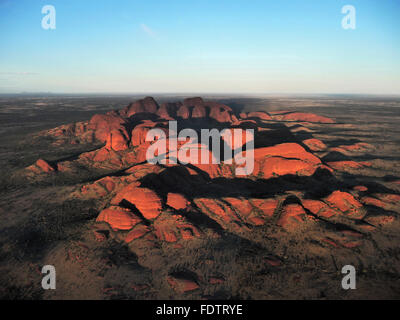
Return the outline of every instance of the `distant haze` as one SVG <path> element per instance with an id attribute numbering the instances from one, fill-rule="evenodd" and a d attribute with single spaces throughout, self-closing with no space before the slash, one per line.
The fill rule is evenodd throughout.
<path id="1" fill-rule="evenodd" d="M 0 93 L 37 92 L 78 93 L 202 93 L 241 93 L 246 94 L 289 93 L 306 94 L 319 93 L 400 94 L 400 1 L 396 0 L 279 0 L 164 1 L 54 0 L 49 1 L 15 0 L 0 0 Z M 42 6 L 52 4 L 56 10 L 56 30 L 42 29 Z M 356 30 L 342 29 L 342 7 L 349 4 L 356 8 Z"/>

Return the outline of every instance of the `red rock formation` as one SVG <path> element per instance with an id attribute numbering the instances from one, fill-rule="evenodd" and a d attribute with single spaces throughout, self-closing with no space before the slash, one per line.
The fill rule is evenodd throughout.
<path id="1" fill-rule="evenodd" d="M 167 205 L 177 210 L 181 210 L 187 208 L 187 207 L 190 203 L 189 202 L 183 195 L 175 193 L 168 193 L 167 198 Z"/>
<path id="2" fill-rule="evenodd" d="M 367 196 L 361 198 L 361 202 L 367 205 L 370 205 L 382 208 L 384 208 L 388 205 L 387 204 L 380 200 L 373 197 Z"/>
<path id="3" fill-rule="evenodd" d="M 128 138 L 119 130 L 117 130 L 113 129 L 110 133 L 108 137 L 106 142 L 106 146 L 105 146 L 107 150 L 122 151 L 128 149 Z"/>
<path id="4" fill-rule="evenodd" d="M 122 208 L 117 206 L 113 206 L 103 210 L 99 215 L 96 220 L 98 222 L 105 222 L 110 225 L 112 229 L 117 230 L 130 230 L 136 225 L 142 222 L 142 219 L 135 215 L 128 209 Z"/>
<path id="5" fill-rule="evenodd" d="M 126 236 L 124 241 L 127 243 L 129 243 L 137 239 L 141 238 L 145 235 L 151 231 L 149 227 L 145 225 L 141 224 L 138 224 L 131 230 L 129 232 Z"/>
<path id="6" fill-rule="evenodd" d="M 343 153 L 355 151 L 356 152 L 364 151 L 369 150 L 375 148 L 370 144 L 361 142 L 350 145 L 341 145 L 337 147 L 333 148 L 331 148 L 331 151 L 335 151 Z"/>
<path id="7" fill-rule="evenodd" d="M 390 215 L 367 214 L 363 205 L 373 205 L 388 210 L 394 210 L 394 206 L 400 201 L 400 196 L 393 194 L 373 194 L 365 196 L 369 190 L 362 186 L 355 186 L 351 192 L 337 191 L 322 199 L 303 199 L 308 190 L 289 189 L 282 191 L 286 194 L 296 194 L 300 204 L 282 204 L 284 198 L 280 192 L 272 194 L 284 180 L 290 181 L 291 177 L 276 179 L 272 178 L 288 175 L 307 176 L 306 180 L 319 182 L 314 174 L 318 168 L 332 169 L 325 166 L 318 157 L 295 142 L 288 142 L 266 147 L 257 146 L 269 145 L 277 139 L 277 132 L 269 126 L 261 126 L 259 120 L 296 121 L 300 122 L 284 124 L 293 135 L 288 134 L 283 141 L 290 137 L 303 137 L 296 132 L 308 132 L 307 136 L 313 133 L 310 122 L 332 124 L 332 119 L 311 114 L 286 111 L 266 113 L 260 112 L 241 113 L 238 120 L 231 108 L 220 103 L 204 101 L 200 98 L 185 99 L 183 103 L 166 103 L 159 106 L 153 99 L 148 97 L 131 104 L 123 110 L 93 116 L 90 121 L 61 126 L 47 132 L 58 143 L 78 143 L 92 141 L 106 142 L 106 146 L 80 155 L 77 160 L 59 162 L 56 167 L 66 172 L 81 167 L 121 170 L 121 175 L 106 177 L 76 189 L 73 195 L 85 199 L 99 199 L 98 205 L 105 208 L 97 218 L 98 222 L 107 223 L 113 231 L 109 235 L 129 244 L 130 249 L 157 247 L 163 242 L 177 248 L 194 238 L 219 235 L 210 227 L 213 223 L 228 231 L 249 237 L 249 233 L 266 224 L 277 224 L 290 232 L 300 230 L 304 225 L 312 227 L 308 222 L 318 220 L 325 222 L 352 221 L 348 219 L 365 219 L 357 222 L 360 229 L 368 232 L 394 220 Z M 205 151 L 210 164 L 197 163 L 192 165 L 174 164 L 153 165 L 145 162 L 147 149 L 153 142 L 145 142 L 148 131 L 153 128 L 161 128 L 165 132 L 168 127 L 168 120 L 194 119 L 182 122 L 198 124 L 208 122 L 219 128 L 225 127 L 233 132 L 234 128 L 255 128 L 255 134 L 251 139 L 255 142 L 253 174 L 246 177 L 236 175 L 235 170 L 240 164 L 213 163 L 217 160 L 206 146 L 198 143 L 186 144 L 185 140 L 178 143 L 179 149 L 184 143 L 188 155 L 192 150 L 197 159 L 201 159 L 201 151 Z M 362 241 L 354 236 L 344 235 L 337 236 L 329 234 L 318 240 L 337 247 L 352 248 L 362 245 Z M 338 170 L 358 169 L 372 164 L 365 162 L 355 162 L 350 160 L 327 162 L 331 167 Z M 30 175 L 56 171 L 46 161 L 40 160 L 30 167 Z M 328 147 L 319 139 L 311 138 L 302 142 L 312 151 L 325 151 Z M 339 146 L 337 151 L 344 152 L 364 151 L 373 146 L 361 143 L 348 146 Z M 194 225 L 190 215 L 206 218 L 211 224 Z M 225 142 L 232 148 L 241 148 L 246 141 L 243 134 L 242 139 L 234 147 L 231 140 Z M 265 191 L 254 192 L 258 185 L 265 186 Z M 194 198 L 192 204 L 182 193 L 189 194 Z M 266 261 L 271 266 L 281 264 L 274 260 Z M 169 138 L 166 133 L 167 154 Z M 270 130 L 272 140 L 267 140 Z M 262 198 L 263 193 L 271 198 Z M 363 224 L 365 220 L 373 225 Z M 238 188 L 233 187 L 238 180 Z"/>
<path id="8" fill-rule="evenodd" d="M 160 118 L 167 120 L 174 120 L 178 109 L 181 105 L 180 103 L 163 103 L 156 113 Z"/>
<path id="9" fill-rule="evenodd" d="M 94 115 L 91 119 L 89 123 L 89 128 L 94 130 L 94 134 L 96 139 L 102 142 L 106 142 L 107 138 L 108 138 L 110 133 L 114 130 L 120 130 L 127 138 L 128 134 L 125 127 L 127 123 L 126 119 L 114 112 L 110 112 L 102 115 L 100 114 Z"/>
<path id="10" fill-rule="evenodd" d="M 158 195 L 153 191 L 149 189 L 145 188 L 138 187 L 137 183 L 133 183 L 124 188 L 111 200 L 111 204 L 118 205 L 124 200 L 134 205 L 140 212 L 145 218 L 149 220 L 154 219 L 161 213 L 162 208 L 162 204 L 160 199 Z"/>
<path id="11" fill-rule="evenodd" d="M 327 147 L 321 140 L 313 138 L 309 139 L 307 139 L 303 141 L 304 144 L 313 151 L 321 151 L 326 149 Z"/>
<path id="12" fill-rule="evenodd" d="M 353 187 L 353 190 L 361 192 L 365 192 L 368 191 L 368 188 L 364 186 L 361 185 Z"/>
<path id="13" fill-rule="evenodd" d="M 247 114 L 247 118 L 257 118 L 261 120 L 272 120 L 271 116 L 268 113 L 259 111 L 260 112 L 250 112 Z"/>
<path id="14" fill-rule="evenodd" d="M 224 123 L 232 122 L 233 120 L 232 118 L 233 112 L 231 108 L 223 104 L 214 102 L 207 102 L 207 105 L 210 109 L 209 117 L 219 122 Z"/>
<path id="15" fill-rule="evenodd" d="M 42 159 L 40 159 L 36 161 L 35 165 L 40 168 L 43 172 L 49 173 L 50 172 L 54 172 L 55 170 L 49 163 Z"/>
<path id="16" fill-rule="evenodd" d="M 352 196 L 351 194 L 337 190 L 327 197 L 325 200 L 331 207 L 335 208 L 340 211 L 353 218 L 358 219 L 362 218 L 364 214 L 359 210 L 363 207 L 361 203 Z"/>
<path id="17" fill-rule="evenodd" d="M 289 231 L 294 230 L 307 219 L 307 217 L 306 213 L 301 205 L 295 204 L 290 204 L 285 206 L 278 222 L 278 225 L 282 226 L 285 229 Z"/>
<path id="18" fill-rule="evenodd" d="M 289 174 L 312 175 L 317 168 L 321 166 L 321 162 L 319 158 L 308 152 L 298 144 L 294 143 L 285 143 L 270 147 L 259 148 L 254 150 L 254 157 L 255 159 L 253 175 L 257 176 L 261 174 L 265 179 L 268 179 L 277 176 Z"/>
<path id="19" fill-rule="evenodd" d="M 338 211 L 332 208 L 322 201 L 316 200 L 304 199 L 306 200 L 302 200 L 302 203 L 303 207 L 307 209 L 312 213 L 318 216 L 324 217 L 325 218 L 329 218 L 338 214 Z"/>
<path id="20" fill-rule="evenodd" d="M 189 109 L 186 105 L 181 105 L 183 106 L 180 106 L 177 112 L 177 116 L 183 119 L 188 119 L 191 115 Z"/>
<path id="21" fill-rule="evenodd" d="M 151 97 L 147 97 L 145 98 L 137 101 L 131 104 L 127 107 L 125 109 L 125 114 L 128 118 L 136 114 L 141 113 L 156 113 L 159 107 L 156 101 Z"/>
<path id="22" fill-rule="evenodd" d="M 206 116 L 206 109 L 204 103 L 204 102 L 201 97 L 196 97 L 194 98 L 190 98 L 186 99 L 183 101 L 183 105 L 190 109 L 190 108 L 194 108 L 193 109 L 191 116 L 193 118 L 205 118 Z"/>
<path id="23" fill-rule="evenodd" d="M 327 165 L 336 170 L 347 171 L 345 170 L 352 169 L 361 169 L 365 167 L 369 166 L 369 164 L 364 162 L 346 161 L 335 161 L 333 162 L 327 162 Z"/>
<path id="24" fill-rule="evenodd" d="M 270 157 L 265 160 L 260 170 L 262 173 L 262 177 L 265 179 L 273 178 L 273 177 L 286 175 L 290 174 L 295 175 L 305 175 L 309 176 L 313 174 L 317 167 L 313 164 L 302 160 L 290 159 L 286 159 L 278 157 Z"/>
<path id="25" fill-rule="evenodd" d="M 281 115 L 276 115 L 272 117 L 277 120 L 290 121 L 301 121 L 319 123 L 323 123 L 327 124 L 336 123 L 331 119 L 326 117 L 315 115 L 317 114 L 310 113 L 292 112 L 294 113 L 289 113 Z"/>

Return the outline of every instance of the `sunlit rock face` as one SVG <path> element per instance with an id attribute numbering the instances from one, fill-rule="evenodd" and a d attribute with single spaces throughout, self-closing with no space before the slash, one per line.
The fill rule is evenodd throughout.
<path id="1" fill-rule="evenodd" d="M 341 182 L 339 174 L 356 171 L 360 173 L 366 168 L 372 167 L 373 163 L 351 160 L 352 155 L 365 153 L 375 147 L 366 143 L 332 146 L 322 138 L 312 135 L 321 126 L 335 126 L 335 120 L 317 114 L 288 111 L 261 111 L 243 112 L 218 102 L 210 101 L 197 97 L 160 104 L 149 96 L 130 104 L 124 109 L 93 116 L 89 121 L 66 125 L 41 133 L 52 137 L 57 144 L 68 143 L 103 143 L 98 149 L 83 153 L 73 159 L 53 163 L 40 159 L 25 170 L 31 179 L 51 175 L 75 173 L 80 168 L 107 170 L 112 173 L 97 180 L 79 185 L 71 194 L 72 198 L 93 199 L 103 206 L 96 220 L 100 228 L 109 228 L 115 238 L 128 244 L 133 251 L 137 247 L 152 247 L 161 243 L 175 245 L 196 239 L 221 236 L 225 231 L 239 235 L 256 232 L 267 225 L 273 225 L 288 233 L 301 233 L 305 230 L 317 230 L 337 223 L 358 230 L 359 234 L 344 233 L 321 241 L 330 245 L 352 248 L 362 245 L 364 231 L 371 231 L 396 220 L 389 214 L 380 216 L 368 214 L 368 208 L 373 207 L 388 211 L 400 200 L 398 194 L 378 193 L 362 185 Z M 189 147 L 199 152 L 203 149 L 210 163 L 183 164 L 179 162 L 151 164 L 147 162 L 146 151 L 155 142 L 146 140 L 149 131 L 155 128 L 163 130 L 167 143 L 166 154 L 171 156 L 170 144 L 173 134 L 168 132 L 169 121 L 177 121 L 178 128 L 209 129 L 253 129 L 252 137 L 234 142 L 221 137 L 221 146 L 233 151 L 240 149 L 242 155 L 253 154 L 254 169 L 247 175 L 238 176 L 235 170 L 238 165 L 234 160 L 229 163 L 213 163 L 216 156 L 211 147 L 199 142 L 192 143 Z M 176 290 L 183 292 L 197 289 L 196 281 L 169 276 L 168 283 Z M 339 153 L 343 158 L 332 159 L 328 157 L 329 153 Z M 249 140 L 255 146 L 250 149 Z M 271 258 L 268 263 L 277 264 Z"/>

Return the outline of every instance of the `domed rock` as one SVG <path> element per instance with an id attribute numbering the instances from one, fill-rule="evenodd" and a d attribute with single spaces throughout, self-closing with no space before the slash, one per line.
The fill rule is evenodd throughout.
<path id="1" fill-rule="evenodd" d="M 143 224 L 138 224 L 131 230 L 129 232 L 126 236 L 124 240 L 127 243 L 129 243 L 137 239 L 141 238 L 148 233 L 151 232 L 151 229 L 147 226 Z"/>
<path id="2" fill-rule="evenodd" d="M 190 117 L 190 113 L 189 108 L 185 105 L 181 105 L 183 106 L 180 106 L 177 112 L 177 116 L 183 119 L 188 119 Z"/>
<path id="3" fill-rule="evenodd" d="M 302 142 L 311 150 L 314 151 L 321 151 L 326 149 L 327 147 L 321 140 L 313 138 L 309 139 L 307 139 Z"/>
<path id="4" fill-rule="evenodd" d="M 159 117 L 163 119 L 170 120 L 170 121 L 175 119 L 178 108 L 182 105 L 178 103 L 163 103 L 156 113 Z"/>
<path id="5" fill-rule="evenodd" d="M 49 163 L 42 159 L 40 159 L 36 161 L 35 165 L 40 168 L 43 172 L 49 173 L 50 172 L 54 172 L 55 170 Z"/>
<path id="6" fill-rule="evenodd" d="M 232 118 L 233 112 L 231 108 L 223 104 L 215 102 L 207 102 L 207 106 L 208 106 L 210 110 L 209 115 L 210 118 L 214 119 L 219 122 L 224 123 L 230 123 L 233 121 Z"/>
<path id="7" fill-rule="evenodd" d="M 199 230 L 182 215 L 171 214 L 171 212 L 166 212 L 162 214 L 155 220 L 153 225 L 155 232 L 156 237 L 161 240 L 167 242 L 172 243 L 176 242 L 180 240 L 189 240 L 195 237 L 200 237 L 201 235 Z"/>
<path id="8" fill-rule="evenodd" d="M 251 199 L 251 203 L 260 211 L 261 216 L 266 217 L 271 217 L 273 216 L 276 209 L 278 207 L 279 201 L 275 199 Z"/>
<path id="9" fill-rule="evenodd" d="M 303 207 L 307 209 L 312 213 L 318 216 L 324 217 L 325 218 L 329 218 L 338 214 L 338 212 L 334 209 L 329 206 L 325 203 L 321 201 L 317 200 L 305 199 L 302 202 Z"/>
<path id="10" fill-rule="evenodd" d="M 112 229 L 117 230 L 129 230 L 133 228 L 137 224 L 142 222 L 142 219 L 135 215 L 128 209 L 116 206 L 113 206 L 103 210 L 99 215 L 96 220 L 98 222 L 105 222 L 110 225 Z"/>
<path id="11" fill-rule="evenodd" d="M 106 114 L 100 115 L 102 114 L 97 114 L 92 117 L 89 123 L 89 127 L 94 130 L 96 139 L 102 142 L 106 142 L 106 141 L 110 134 L 114 130 L 120 130 L 126 136 L 128 136 L 125 126 L 127 123 L 125 119 L 115 113 L 110 112 Z"/>
<path id="12" fill-rule="evenodd" d="M 317 167 L 313 164 L 302 160 L 292 159 L 286 159 L 278 157 L 270 157 L 264 161 L 260 170 L 264 179 L 268 179 L 277 176 L 290 175 L 288 174 L 295 175 L 304 175 L 308 176 L 312 175 L 315 171 Z"/>
<path id="13" fill-rule="evenodd" d="M 182 210 L 186 208 L 190 204 L 189 202 L 183 195 L 175 193 L 168 193 L 167 198 L 167 205 L 177 210 Z"/>
<path id="14" fill-rule="evenodd" d="M 362 219 L 363 213 L 359 211 L 363 206 L 359 201 L 354 198 L 351 194 L 337 190 L 327 197 L 325 200 L 331 207 L 335 208 L 344 213 L 350 217 L 357 219 Z"/>
<path id="15" fill-rule="evenodd" d="M 156 113 L 159 107 L 156 101 L 151 97 L 147 97 L 145 98 L 137 101 L 129 105 L 125 110 L 126 116 L 129 117 L 139 113 Z"/>
<path id="16" fill-rule="evenodd" d="M 154 219 L 161 213 L 162 208 L 162 204 L 160 199 L 158 195 L 153 191 L 147 188 L 138 187 L 136 183 L 134 183 L 124 188 L 111 200 L 111 204 L 118 205 L 124 200 L 134 205 L 140 212 L 145 218 L 149 220 Z"/>
<path id="17" fill-rule="evenodd" d="M 128 149 L 128 140 L 123 133 L 119 130 L 117 130 L 113 129 L 108 136 L 105 148 L 108 150 L 121 151 Z"/>
<path id="18" fill-rule="evenodd" d="M 146 136 L 148 132 L 149 131 L 153 128 L 155 128 L 158 124 L 157 122 L 149 121 L 151 120 L 146 120 L 139 124 L 134 127 L 131 134 L 131 145 L 134 146 L 138 146 L 146 142 Z"/>
<path id="19" fill-rule="evenodd" d="M 305 221 L 306 221 L 307 217 L 306 213 L 301 205 L 297 204 L 289 204 L 284 207 L 284 208 L 280 218 L 278 222 L 278 225 L 282 226 L 284 229 L 289 230 L 294 230 Z"/>
<path id="20" fill-rule="evenodd" d="M 267 157 L 281 157 L 286 158 L 297 159 L 305 161 L 314 164 L 320 164 L 321 160 L 314 155 L 306 151 L 303 147 L 296 143 L 284 143 L 269 147 L 259 148 L 254 150 L 255 159 L 261 159 Z"/>

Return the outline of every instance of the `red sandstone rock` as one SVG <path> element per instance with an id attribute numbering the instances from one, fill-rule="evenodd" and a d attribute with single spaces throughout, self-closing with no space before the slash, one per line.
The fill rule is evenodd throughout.
<path id="1" fill-rule="evenodd" d="M 125 110 L 126 116 L 129 117 L 139 113 L 156 113 L 159 107 L 156 101 L 151 97 L 147 97 L 145 98 L 137 101 L 129 105 Z"/>
<path id="2" fill-rule="evenodd" d="M 301 205 L 295 204 L 288 204 L 290 205 L 286 205 L 284 209 L 278 222 L 278 225 L 282 226 L 285 229 L 290 231 L 296 229 L 299 225 L 305 221 L 307 216 L 306 213 Z"/>
<path id="3" fill-rule="evenodd" d="M 167 205 L 177 210 L 181 210 L 187 208 L 187 207 L 189 204 L 189 202 L 183 195 L 175 193 L 168 193 L 167 198 Z"/>
<path id="4" fill-rule="evenodd" d="M 110 112 L 106 114 L 100 115 L 102 114 L 97 114 L 92 117 L 89 123 L 89 128 L 93 129 L 96 139 L 102 142 L 106 142 L 106 141 L 110 134 L 114 130 L 120 130 L 127 138 L 128 134 L 125 127 L 127 123 L 126 119 L 115 113 Z"/>
<path id="5" fill-rule="evenodd" d="M 223 228 L 227 229 L 232 228 L 237 231 L 244 230 L 241 220 L 233 210 L 227 205 L 222 202 L 215 199 L 203 198 L 198 198 L 193 200 L 201 211 L 208 216 L 219 223 Z"/>
<path id="6" fill-rule="evenodd" d="M 321 216 L 325 218 L 329 218 L 338 214 L 338 212 L 323 202 L 318 200 L 314 200 L 306 199 L 302 201 L 302 205 L 307 209 L 314 214 L 318 216 Z"/>
<path id="7" fill-rule="evenodd" d="M 97 162 L 101 162 L 106 161 L 110 159 L 110 151 L 105 148 L 101 148 L 100 150 L 96 151 L 94 156 L 92 160 Z"/>
<path id="8" fill-rule="evenodd" d="M 259 160 L 261 158 L 277 156 L 278 157 L 303 160 L 310 163 L 315 164 L 320 164 L 321 160 L 317 157 L 310 153 L 306 151 L 303 147 L 296 143 L 283 143 L 271 147 L 267 147 L 255 149 L 254 152 L 255 159 Z"/>
<path id="9" fill-rule="evenodd" d="M 309 113 L 293 112 L 295 113 L 290 113 L 281 115 L 277 115 L 273 117 L 278 120 L 289 121 L 301 121 L 319 123 L 324 123 L 328 124 L 335 123 L 332 119 L 314 114 L 313 113 Z"/>
<path id="10" fill-rule="evenodd" d="M 116 206 L 113 206 L 103 210 L 99 215 L 96 220 L 98 222 L 105 222 L 110 225 L 112 229 L 117 230 L 129 230 L 142 221 L 139 217 L 135 215 L 128 209 Z"/>
<path id="11" fill-rule="evenodd" d="M 113 129 L 108 136 L 105 148 L 109 150 L 120 151 L 126 150 L 128 147 L 128 140 L 120 130 L 117 130 Z"/>
<path id="12" fill-rule="evenodd" d="M 251 203 L 255 206 L 254 207 L 260 210 L 260 215 L 264 217 L 272 217 L 274 214 L 276 208 L 277 208 L 279 201 L 275 199 L 251 199 Z"/>
<path id="13" fill-rule="evenodd" d="M 368 191 L 368 188 L 364 186 L 361 185 L 353 187 L 353 190 L 361 192 L 365 192 Z"/>
<path id="14" fill-rule="evenodd" d="M 147 120 L 135 126 L 131 134 L 131 145 L 134 146 L 138 146 L 145 143 L 146 141 L 146 136 L 149 130 L 153 128 L 158 124 L 154 122 Z"/>
<path id="15" fill-rule="evenodd" d="M 267 113 L 265 112 L 250 112 L 247 114 L 247 118 L 257 118 L 263 120 L 272 120 L 271 116 Z"/>
<path id="16" fill-rule="evenodd" d="M 155 236 L 159 239 L 170 243 L 174 243 L 181 239 L 184 240 L 189 240 L 195 237 L 200 237 L 200 233 L 198 229 L 192 224 L 186 220 L 186 218 L 180 215 L 175 215 L 168 213 L 163 213 L 159 218 L 154 221 Z"/>
<path id="17" fill-rule="evenodd" d="M 185 105 L 181 105 L 183 106 L 180 106 L 177 112 L 177 116 L 183 119 L 187 119 L 191 116 L 190 113 L 189 108 Z"/>
<path id="18" fill-rule="evenodd" d="M 136 226 L 130 231 L 129 232 L 125 238 L 125 242 L 128 243 L 129 243 L 137 239 L 141 238 L 146 234 L 151 231 L 150 228 L 145 225 L 141 224 L 140 224 Z"/>
<path id="19" fill-rule="evenodd" d="M 394 204 L 399 204 L 400 202 L 400 195 L 396 194 L 376 194 L 377 197 L 383 201 Z"/>
<path id="20" fill-rule="evenodd" d="M 223 104 L 218 103 L 214 102 L 207 102 L 207 105 L 210 109 L 209 117 L 219 122 L 224 123 L 232 122 L 233 121 L 232 116 L 233 112 L 231 108 Z"/>
<path id="21" fill-rule="evenodd" d="M 181 105 L 178 103 L 163 103 L 156 113 L 159 117 L 168 120 L 173 120 L 175 119 L 178 108 Z"/>
<path id="22" fill-rule="evenodd" d="M 201 97 L 196 97 L 194 98 L 188 98 L 183 101 L 183 105 L 190 109 L 191 108 L 193 108 L 191 116 L 193 118 L 205 118 L 206 116 L 206 109 L 204 103 L 204 102 Z"/>
<path id="23" fill-rule="evenodd" d="M 157 194 L 153 191 L 149 189 L 145 188 L 137 187 L 136 182 L 124 188 L 111 200 L 111 204 L 118 205 L 123 199 L 134 205 L 146 219 L 155 219 L 161 212 L 162 206 L 161 201 Z"/>
<path id="24" fill-rule="evenodd" d="M 291 174 L 294 175 L 307 175 L 307 176 L 311 175 L 315 172 L 316 168 L 314 164 L 308 163 L 302 160 L 288 159 L 280 158 L 276 157 L 266 158 L 260 170 L 264 179 L 268 179 L 273 177 Z"/>
<path id="25" fill-rule="evenodd" d="M 336 170 L 340 170 L 345 171 L 349 169 L 360 169 L 365 167 L 367 165 L 364 163 L 352 161 L 336 161 L 332 162 L 329 162 L 326 164 Z"/>
<path id="26" fill-rule="evenodd" d="M 324 200 L 329 204 L 329 205 L 348 215 L 349 216 L 357 219 L 362 218 L 363 214 L 359 210 L 363 205 L 350 194 L 346 192 L 339 191 L 335 191 Z"/>
<path id="27" fill-rule="evenodd" d="M 50 173 L 48 172 L 53 172 L 56 170 L 53 167 L 48 164 L 49 163 L 42 159 L 40 159 L 36 161 L 35 165 L 40 168 L 43 172 Z"/>
<path id="28" fill-rule="evenodd" d="M 314 138 L 312 138 L 310 139 L 304 140 L 303 143 L 313 151 L 321 151 L 326 149 L 327 147 L 322 141 Z"/>

